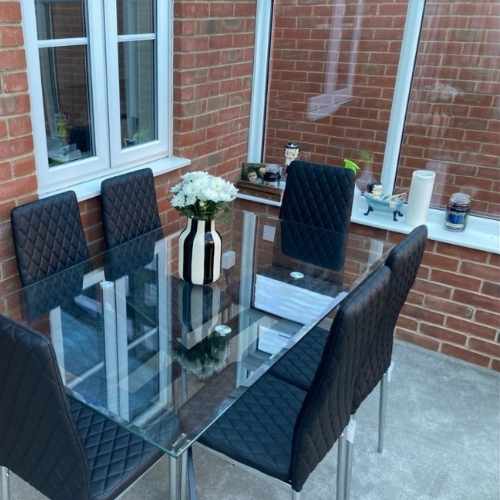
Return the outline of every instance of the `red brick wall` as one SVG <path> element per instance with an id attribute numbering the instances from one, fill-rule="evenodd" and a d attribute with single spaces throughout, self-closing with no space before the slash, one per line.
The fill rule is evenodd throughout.
<path id="1" fill-rule="evenodd" d="M 175 107 L 174 140 L 177 154 L 193 159 L 193 168 L 200 169 L 214 168 L 217 174 L 233 176 L 237 175 L 240 163 L 246 156 L 249 116 L 255 21 L 256 2 L 247 0 L 233 1 L 221 1 L 175 2 Z"/>
<path id="2" fill-rule="evenodd" d="M 375 0 L 363 3 L 361 11 L 357 11 L 358 0 L 347 0 L 344 13 L 334 0 L 276 0 L 268 104 L 268 121 L 266 139 L 266 160 L 279 162 L 283 156 L 283 147 L 289 139 L 302 145 L 304 158 L 323 163 L 339 164 L 344 157 L 359 160 L 364 169 L 363 182 L 379 177 L 383 157 L 407 2 L 402 0 Z M 500 115 L 498 111 L 500 88 L 498 69 L 500 62 L 500 8 L 497 2 L 428 0 L 408 113 L 398 179 L 399 189 L 407 191 L 414 169 L 430 168 L 438 173 L 433 204 L 445 207 L 451 193 L 462 190 L 473 194 L 473 211 L 500 218 Z M 320 95 L 327 92 L 328 62 L 337 60 L 335 89 L 345 89 L 350 73 L 353 77 L 352 97 L 328 116 L 315 121 L 308 113 L 309 105 Z M 359 46 L 353 43 L 357 26 L 359 30 Z M 352 56 L 355 63 L 352 71 L 349 63 Z"/>
<path id="3" fill-rule="evenodd" d="M 437 242 L 429 241 L 418 278 L 400 317 L 396 333 L 399 338 L 433 350 L 500 371 L 500 256 Z M 404 236 L 384 231 L 358 226 L 354 230 L 361 233 L 397 242 Z"/>
<path id="4" fill-rule="evenodd" d="M 19 2 L 0 2 L 0 174 L 0 295 L 17 287 L 17 272 L 13 249 L 9 218 L 11 209 L 17 204 L 22 204 L 35 198 L 37 183 L 32 152 L 33 146 L 31 132 L 29 95 L 27 89 L 26 67 L 21 24 L 21 15 Z"/>

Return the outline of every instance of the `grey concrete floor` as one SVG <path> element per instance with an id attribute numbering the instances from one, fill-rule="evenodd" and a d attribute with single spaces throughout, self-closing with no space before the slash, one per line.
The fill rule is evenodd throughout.
<path id="1" fill-rule="evenodd" d="M 397 344 L 394 355 L 395 366 L 389 396 L 386 448 L 382 456 L 376 452 L 377 430 L 378 390 L 374 392 L 359 411 L 353 474 L 352 500 L 500 500 L 500 375 L 404 344 Z M 224 461 L 197 447 L 194 452 L 200 500 L 290 500 L 289 490 L 280 483 L 243 470 Z M 302 500 L 330 500 L 335 498 L 336 461 L 335 447 L 311 476 L 305 486 Z M 123 496 L 123 500 L 167 500 L 168 473 L 166 461 L 162 460 L 130 490 Z M 39 500 L 43 498 L 15 477 L 12 484 L 12 500 Z"/>

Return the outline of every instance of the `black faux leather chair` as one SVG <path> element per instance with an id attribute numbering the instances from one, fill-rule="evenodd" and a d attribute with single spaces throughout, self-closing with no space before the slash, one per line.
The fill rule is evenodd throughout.
<path id="1" fill-rule="evenodd" d="M 86 260 L 89 256 L 80 216 L 77 199 L 74 192 L 69 191 L 14 208 L 11 214 L 13 236 L 19 273 L 23 286 L 29 285 Z"/>
<path id="2" fill-rule="evenodd" d="M 385 267 L 391 271 L 390 292 L 382 320 L 377 326 L 364 352 L 354 390 L 352 412 L 353 416 L 361 404 L 380 382 L 379 431 L 378 451 L 382 452 L 383 448 L 387 402 L 387 392 L 394 340 L 394 330 L 401 310 L 415 281 L 425 248 L 427 237 L 427 226 L 420 226 L 414 230 L 399 244 L 392 250 L 386 260 Z M 272 374 L 305 390 L 310 388 L 326 344 L 327 332 L 320 328 L 316 328 L 272 368 Z M 346 490 L 350 487 L 350 469 L 352 461 L 352 440 L 347 443 L 347 465 Z"/>
<path id="3" fill-rule="evenodd" d="M 366 357 L 362 362 L 360 374 L 355 387 L 353 403 L 353 414 L 378 384 L 380 384 L 379 429 L 378 452 L 383 451 L 385 421 L 387 398 L 387 386 L 390 379 L 389 371 L 391 366 L 394 341 L 394 331 L 402 308 L 415 281 L 424 253 L 428 233 L 426 225 L 422 225 L 414 229 L 403 241 L 393 248 L 386 260 L 385 264 L 391 271 L 390 297 L 386 307 L 386 312 L 384 320 L 373 339 Z"/>
<path id="4" fill-rule="evenodd" d="M 355 177 L 352 171 L 338 167 L 314 164 L 303 161 L 293 161 L 289 168 L 279 217 L 284 221 L 281 225 L 281 247 L 284 254 L 295 259 L 311 264 L 338 271 L 343 269 L 345 257 L 345 250 L 354 194 Z M 310 226 L 326 231 L 311 231 Z"/>
<path id="5" fill-rule="evenodd" d="M 288 173 L 280 213 L 280 218 L 285 220 L 308 225 L 340 233 L 346 232 L 350 222 L 354 192 L 355 177 L 352 171 L 344 168 L 331 166 L 314 164 L 303 161 L 294 161 L 288 168 Z"/>
<path id="6" fill-rule="evenodd" d="M 53 349 L 48 339 L 31 330 L 0 315 L 0 464 L 3 468 L 4 492 L 8 493 L 8 476 L 4 473 L 8 468 L 51 500 L 110 500 L 118 496 L 160 458 L 161 452 L 140 438 L 130 433 L 83 404 L 65 394 Z"/>
<path id="7" fill-rule="evenodd" d="M 102 182 L 101 189 L 102 214 L 105 243 L 108 248 L 112 248 L 160 227 L 161 223 L 158 211 L 153 174 L 151 168 L 144 169 L 110 178 Z"/>
<path id="8" fill-rule="evenodd" d="M 382 318 L 389 291 L 390 271 L 383 266 L 362 284 L 342 303 L 336 316 L 311 385 L 307 391 L 270 374 L 266 375 L 248 390 L 201 438 L 201 443 L 222 454 L 290 485 L 292 489 L 292 497 L 297 499 L 308 477 L 339 438 L 339 467 L 337 479 L 337 499 L 343 499 L 342 483 L 345 473 L 342 468 L 343 461 L 343 434 L 350 418 L 355 380 L 359 367 L 360 360 L 364 358 L 363 350 L 368 344 Z M 307 335 L 301 343 L 308 341 Z"/>

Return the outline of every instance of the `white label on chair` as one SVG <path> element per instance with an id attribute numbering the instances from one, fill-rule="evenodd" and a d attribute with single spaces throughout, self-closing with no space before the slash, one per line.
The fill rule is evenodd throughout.
<path id="1" fill-rule="evenodd" d="M 388 378 L 388 379 L 389 384 L 392 380 L 392 375 L 394 367 L 394 363 L 392 361 L 389 367 L 387 372 Z"/>
<path id="2" fill-rule="evenodd" d="M 349 441 L 352 445 L 354 442 L 356 431 L 356 421 L 352 416 L 351 418 L 348 425 L 345 430 L 345 434 L 347 441 Z"/>

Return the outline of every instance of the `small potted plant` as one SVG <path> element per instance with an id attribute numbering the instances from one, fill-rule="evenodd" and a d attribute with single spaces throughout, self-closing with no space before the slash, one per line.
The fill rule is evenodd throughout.
<path id="1" fill-rule="evenodd" d="M 202 285 L 215 282 L 220 276 L 221 262 L 221 238 L 215 228 L 214 218 L 218 212 L 225 208 L 236 198 L 237 190 L 233 184 L 221 178 L 210 175 L 206 172 L 197 171 L 185 174 L 179 183 L 171 189 L 173 196 L 171 202 L 174 207 L 187 217 L 187 224 L 179 238 L 179 273 L 181 278 L 195 285 Z"/>

